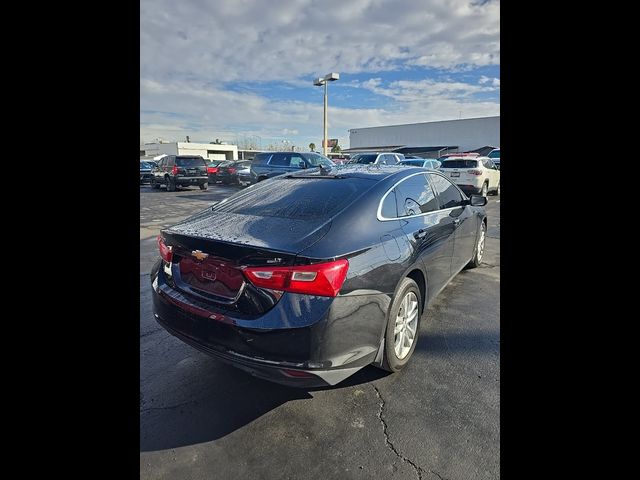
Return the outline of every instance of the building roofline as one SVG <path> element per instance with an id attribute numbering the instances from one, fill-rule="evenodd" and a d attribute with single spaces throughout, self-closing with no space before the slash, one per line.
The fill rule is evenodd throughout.
<path id="1" fill-rule="evenodd" d="M 434 121 L 420 122 L 407 123 L 403 124 L 387 125 L 367 127 L 362 127 L 350 129 L 348 131 L 368 129 L 381 128 L 397 127 L 410 125 L 414 125 L 431 124 L 438 123 L 457 122 L 469 120 L 474 120 L 496 118 L 500 118 L 500 114 L 495 116 L 480 117 L 476 117 L 461 119 L 455 119 Z"/>

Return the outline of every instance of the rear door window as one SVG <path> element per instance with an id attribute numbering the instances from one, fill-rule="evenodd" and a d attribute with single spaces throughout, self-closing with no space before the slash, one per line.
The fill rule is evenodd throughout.
<path id="1" fill-rule="evenodd" d="M 397 211 L 396 200 L 396 196 L 395 189 L 392 189 L 387 195 L 383 201 L 381 211 L 381 216 L 388 219 L 397 218 L 398 214 Z"/>
<path id="2" fill-rule="evenodd" d="M 272 156 L 268 163 L 271 166 L 284 167 L 288 167 L 290 162 L 290 159 L 289 159 L 287 154 L 279 153 L 277 153 Z"/>
<path id="3" fill-rule="evenodd" d="M 398 217 L 407 216 L 418 215 L 422 213 L 427 213 L 438 209 L 438 204 L 435 195 L 424 174 L 419 174 L 407 178 L 395 187 Z"/>
<path id="4" fill-rule="evenodd" d="M 191 168 L 196 167 L 205 166 L 204 159 L 200 157 L 176 157 L 176 165 L 179 167 Z"/>
<path id="5" fill-rule="evenodd" d="M 463 204 L 463 198 L 458 189 L 455 185 L 443 176 L 435 174 L 429 174 L 431 182 L 437 192 L 441 210 L 442 209 L 452 208 L 464 205 Z"/>

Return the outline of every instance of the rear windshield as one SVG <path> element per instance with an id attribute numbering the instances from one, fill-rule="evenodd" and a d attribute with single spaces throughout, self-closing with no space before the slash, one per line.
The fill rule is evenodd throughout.
<path id="1" fill-rule="evenodd" d="M 441 168 L 474 168 L 478 166 L 478 160 L 455 159 L 457 160 L 446 160 L 442 161 Z"/>
<path id="2" fill-rule="evenodd" d="M 378 155 L 376 154 L 362 154 L 360 155 L 353 156 L 351 162 L 349 163 L 366 164 L 374 163 Z"/>
<path id="3" fill-rule="evenodd" d="M 399 163 L 402 165 L 414 165 L 422 167 L 424 163 L 424 160 L 405 160 Z"/>
<path id="4" fill-rule="evenodd" d="M 176 165 L 180 167 L 192 167 L 205 166 L 204 158 L 199 157 L 176 157 Z"/>
<path id="5" fill-rule="evenodd" d="M 350 204 L 363 193 L 374 185 L 373 181 L 360 178 L 330 179 L 296 178 L 276 178 L 269 181 L 261 182 L 245 190 L 240 191 L 211 208 L 215 211 L 266 217 L 275 217 L 297 219 L 328 219 Z"/>

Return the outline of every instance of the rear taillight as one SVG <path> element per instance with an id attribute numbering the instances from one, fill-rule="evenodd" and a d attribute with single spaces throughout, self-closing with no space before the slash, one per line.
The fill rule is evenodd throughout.
<path id="1" fill-rule="evenodd" d="M 172 247 L 165 244 L 164 240 L 160 234 L 157 238 L 157 241 L 159 249 L 160 255 L 165 262 L 171 263 L 172 261 Z"/>
<path id="2" fill-rule="evenodd" d="M 207 170 L 208 173 L 210 174 L 217 173 L 217 167 L 208 167 Z"/>
<path id="3" fill-rule="evenodd" d="M 282 267 L 245 267 L 244 271 L 246 278 L 254 285 L 258 287 L 304 294 L 335 297 L 339 292 L 346 277 L 349 265 L 345 258 L 337 261 L 304 266 Z"/>
<path id="4" fill-rule="evenodd" d="M 231 173 L 232 174 L 236 172 L 238 170 L 235 168 L 232 167 L 228 168 L 228 173 Z"/>
<path id="5" fill-rule="evenodd" d="M 468 170 L 467 173 L 474 175 L 482 175 L 482 171 L 478 170 Z"/>
<path id="6" fill-rule="evenodd" d="M 175 164 L 172 169 L 172 173 L 173 175 L 177 175 L 178 171 L 178 168 Z"/>

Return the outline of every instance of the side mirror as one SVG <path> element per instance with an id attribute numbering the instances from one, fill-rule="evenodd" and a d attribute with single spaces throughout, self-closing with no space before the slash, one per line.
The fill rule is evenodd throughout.
<path id="1" fill-rule="evenodd" d="M 487 203 L 487 198 L 483 196 L 479 195 L 471 195 L 469 203 L 472 206 L 485 206 Z"/>

